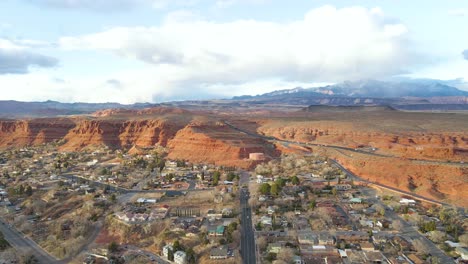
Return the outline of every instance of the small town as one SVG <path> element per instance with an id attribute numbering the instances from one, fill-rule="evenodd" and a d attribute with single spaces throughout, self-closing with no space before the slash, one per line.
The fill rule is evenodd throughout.
<path id="1" fill-rule="evenodd" d="M 292 154 L 263 163 L 263 153 L 252 153 L 251 158 L 259 162 L 252 171 L 209 164 L 195 164 L 180 160 L 166 160 L 163 148 L 132 148 L 125 152 L 104 147 L 90 151 L 60 153 L 53 143 L 40 146 L 0 152 L 1 199 L 0 218 L 2 235 L 14 237 L 66 263 L 247 263 L 252 257 L 256 263 L 350 263 L 387 263 L 394 264 L 468 262 L 468 223 L 463 211 L 455 207 L 441 206 L 373 186 L 371 182 L 362 181 L 329 158 L 315 154 L 300 156 Z M 36 257 L 11 247 L 2 237 L 0 254 L 11 263 L 36 263 Z"/>

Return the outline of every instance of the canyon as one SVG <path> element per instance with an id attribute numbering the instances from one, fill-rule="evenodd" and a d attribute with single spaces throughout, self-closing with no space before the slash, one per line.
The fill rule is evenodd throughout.
<path id="1" fill-rule="evenodd" d="M 464 113 L 443 113 L 407 112 L 385 107 L 312 107 L 301 108 L 234 107 L 218 110 L 199 108 L 184 109 L 175 107 L 160 106 L 146 109 L 116 109 L 102 110 L 92 114 L 49 118 L 34 118 L 19 120 L 8 119 L 0 120 L 0 148 L 13 148 L 55 142 L 61 151 L 78 151 L 105 145 L 111 148 L 128 150 L 135 146 L 140 147 L 162 146 L 166 148 L 170 159 L 182 159 L 199 163 L 211 163 L 219 165 L 252 168 L 259 162 L 248 159 L 250 152 L 264 152 L 268 160 L 288 153 L 304 153 L 304 148 L 290 144 L 286 146 L 271 142 L 254 134 L 295 142 L 317 144 L 308 149 L 335 159 L 363 178 L 462 206 L 468 206 L 468 195 L 465 191 L 468 187 L 468 166 L 463 162 L 468 162 L 468 116 Z M 226 121 L 249 133 L 244 133 L 226 125 Z M 351 149 L 326 148 L 330 145 Z"/>

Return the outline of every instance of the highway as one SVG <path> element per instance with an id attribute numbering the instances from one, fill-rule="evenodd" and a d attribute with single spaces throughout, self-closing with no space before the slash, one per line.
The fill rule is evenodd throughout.
<path id="1" fill-rule="evenodd" d="M 10 227 L 8 223 L 0 219 L 0 230 L 4 235 L 4 237 L 10 244 L 13 247 L 17 250 L 25 254 L 31 254 L 35 256 L 39 263 L 48 264 L 61 263 L 65 262 L 59 261 L 42 249 L 42 248 L 29 238 L 18 231 L 14 227 Z"/>
<path id="2" fill-rule="evenodd" d="M 233 125 L 226 121 L 223 121 L 223 123 L 235 130 L 253 137 L 261 138 L 267 141 L 271 141 L 286 144 L 292 144 L 299 145 L 304 147 L 313 146 L 336 149 L 339 150 L 344 150 L 353 152 L 377 157 L 394 158 L 401 158 L 401 157 L 393 155 L 376 153 L 362 150 L 353 148 L 334 145 L 314 143 L 303 143 L 301 142 L 284 140 L 269 136 L 262 135 L 241 129 Z M 432 164 L 441 165 L 447 165 L 468 166 L 468 162 L 460 161 L 462 162 L 449 162 L 421 159 L 407 158 L 406 160 L 413 162 L 420 163 Z"/>
<path id="3" fill-rule="evenodd" d="M 241 254 L 244 264 L 256 264 L 256 253 L 255 236 L 254 231 L 252 227 L 252 218 L 251 209 L 248 202 L 249 198 L 249 194 L 248 189 L 242 188 L 240 192 L 240 198 L 241 212 L 242 210 L 241 217 Z"/>

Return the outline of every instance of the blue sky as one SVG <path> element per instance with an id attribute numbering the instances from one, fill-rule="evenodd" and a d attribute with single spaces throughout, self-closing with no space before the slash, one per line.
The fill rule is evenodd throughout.
<path id="1" fill-rule="evenodd" d="M 49 99 L 67 102 L 155 102 L 186 99 L 221 98 L 244 94 L 255 94 L 299 86 L 307 87 L 350 80 L 374 78 L 378 79 L 402 76 L 448 80 L 460 78 L 458 87 L 468 91 L 468 1 L 458 0 L 408 0 L 364 1 L 342 0 L 329 1 L 313 0 L 305 1 L 249 0 L 1 0 L 0 8 L 0 100 L 40 101 Z"/>

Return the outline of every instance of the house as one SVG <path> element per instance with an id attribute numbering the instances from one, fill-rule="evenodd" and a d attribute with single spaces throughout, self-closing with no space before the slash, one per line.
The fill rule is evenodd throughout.
<path id="1" fill-rule="evenodd" d="M 137 201 L 137 203 L 149 203 L 153 204 L 157 202 L 157 199 L 152 199 L 142 198 L 138 198 Z"/>
<path id="2" fill-rule="evenodd" d="M 342 240 L 348 243 L 355 243 L 364 242 L 369 240 L 369 236 L 368 233 L 364 232 L 354 231 L 350 231 L 352 232 L 347 232 L 337 235 L 337 241 L 341 241 Z"/>
<path id="3" fill-rule="evenodd" d="M 367 263 L 386 263 L 388 262 L 384 261 L 385 258 L 381 252 L 377 251 L 367 251 L 365 252 L 364 253 L 365 257 L 367 261 Z"/>
<path id="4" fill-rule="evenodd" d="M 282 248 L 283 247 L 281 243 L 271 243 L 269 244 L 268 245 L 267 252 L 269 253 L 273 253 L 278 254 Z"/>
<path id="5" fill-rule="evenodd" d="M 317 235 L 314 234 L 309 232 L 303 232 L 299 234 L 298 235 L 298 240 L 299 244 L 313 245 L 318 243 L 318 240 Z"/>
<path id="6" fill-rule="evenodd" d="M 374 251 L 375 249 L 373 244 L 369 242 L 361 242 L 360 244 L 361 250 L 366 251 Z"/>
<path id="7" fill-rule="evenodd" d="M 260 222 L 264 225 L 272 225 L 272 217 L 270 216 L 263 216 L 260 218 Z"/>
<path id="8" fill-rule="evenodd" d="M 165 245 L 163 248 L 163 256 L 167 259 L 169 255 L 169 252 L 173 252 L 173 248 L 172 245 Z"/>
<path id="9" fill-rule="evenodd" d="M 318 238 L 318 244 L 321 245 L 333 245 L 335 244 L 335 240 L 334 240 L 333 236 L 326 234 L 320 234 Z"/>
<path id="10" fill-rule="evenodd" d="M 213 209 L 209 209 L 207 212 L 206 217 L 209 219 L 221 219 L 223 215 L 222 213 L 215 213 L 217 212 Z"/>
<path id="11" fill-rule="evenodd" d="M 174 263 L 179 264 L 184 264 L 186 263 L 186 259 L 187 257 L 185 252 L 183 251 L 176 251 L 174 254 Z"/>
<path id="12" fill-rule="evenodd" d="M 230 208 L 223 208 L 221 214 L 222 212 L 222 216 L 232 216 L 233 214 L 233 210 Z"/>
<path id="13" fill-rule="evenodd" d="M 275 213 L 275 208 L 273 206 L 269 206 L 267 210 L 267 212 L 270 216 L 271 215 Z"/>
<path id="14" fill-rule="evenodd" d="M 211 249 L 210 252 L 210 259 L 227 259 L 228 257 L 228 247 L 226 246 L 219 246 L 221 247 L 216 247 Z"/>
<path id="15" fill-rule="evenodd" d="M 221 225 L 217 225 L 219 226 L 209 226 L 208 229 L 208 235 L 211 236 L 217 237 L 224 236 L 225 226 Z"/>
<path id="16" fill-rule="evenodd" d="M 362 203 L 362 199 L 360 198 L 351 198 L 349 201 L 349 203 L 354 204 L 360 204 Z"/>
<path id="17" fill-rule="evenodd" d="M 455 252 L 461 256 L 462 260 L 468 260 L 468 248 L 464 247 L 457 247 L 455 250 Z"/>
<path id="18" fill-rule="evenodd" d="M 339 184 L 335 185 L 336 190 L 339 191 L 346 191 L 351 189 L 353 187 L 349 184 Z"/>
<path id="19" fill-rule="evenodd" d="M 412 199 L 402 198 L 401 197 L 400 204 L 405 205 L 411 206 L 416 204 L 416 201 Z"/>

